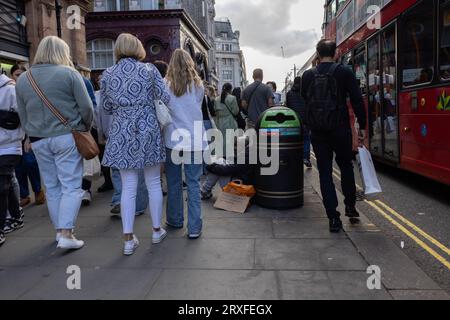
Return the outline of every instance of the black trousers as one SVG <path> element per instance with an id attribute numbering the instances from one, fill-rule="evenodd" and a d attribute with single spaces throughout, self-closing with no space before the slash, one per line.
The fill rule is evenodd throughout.
<path id="1" fill-rule="evenodd" d="M 21 156 L 11 155 L 7 155 L 3 156 L 0 156 L 0 232 L 4 230 L 7 214 L 8 209 L 10 214 L 13 219 L 20 219 L 20 204 L 14 189 L 12 180 L 14 176 L 13 174 L 16 166 L 20 163 Z"/>
<path id="2" fill-rule="evenodd" d="M 353 152 L 352 133 L 350 127 L 342 127 L 330 132 L 325 133 L 321 132 L 311 132 L 312 143 L 317 160 L 320 178 L 321 191 L 325 208 L 329 219 L 339 217 L 339 213 L 337 212 L 338 200 L 333 179 L 333 160 L 335 154 L 336 160 L 341 172 L 341 180 L 342 190 L 345 197 L 345 204 L 346 208 L 354 208 L 356 204 L 356 187 L 353 166 L 354 153 Z"/>

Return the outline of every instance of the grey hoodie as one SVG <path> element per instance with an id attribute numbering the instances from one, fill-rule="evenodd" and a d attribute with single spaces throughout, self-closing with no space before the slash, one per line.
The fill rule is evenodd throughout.
<path id="1" fill-rule="evenodd" d="M 21 127 L 15 130 L 8 130 L 0 127 L 0 156 L 5 155 L 22 155 L 22 141 L 24 138 L 24 132 Z M 17 106 L 14 82 L 4 74 L 0 74 L 0 110 L 11 111 L 17 112 Z"/>

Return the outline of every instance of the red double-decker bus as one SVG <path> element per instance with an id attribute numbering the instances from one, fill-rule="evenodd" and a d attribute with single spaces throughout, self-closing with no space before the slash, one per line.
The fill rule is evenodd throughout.
<path id="1" fill-rule="evenodd" d="M 368 110 L 368 128 L 370 149 L 374 157 L 378 160 L 450 185 L 450 0 L 327 0 L 325 6 L 324 37 L 330 39 L 335 39 L 338 45 L 338 59 L 353 69 L 358 79 Z"/>

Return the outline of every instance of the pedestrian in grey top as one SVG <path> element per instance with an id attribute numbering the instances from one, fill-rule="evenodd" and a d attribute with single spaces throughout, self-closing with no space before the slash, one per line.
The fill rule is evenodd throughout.
<path id="1" fill-rule="evenodd" d="M 85 243 L 73 237 L 73 231 L 81 204 L 82 194 L 83 161 L 71 133 L 72 129 L 83 131 L 90 131 L 93 119 L 93 105 L 81 76 L 73 67 L 71 59 L 69 46 L 62 40 L 52 35 L 43 39 L 39 45 L 32 68 L 29 71 L 47 98 L 69 122 L 69 127 L 64 126 L 58 119 L 46 106 L 34 90 L 29 81 L 26 74 L 21 75 L 17 83 L 16 90 L 19 116 L 23 127 L 28 135 L 44 181 L 49 212 L 54 226 L 57 231 L 58 248 L 67 249 L 80 249 Z"/>
<path id="2" fill-rule="evenodd" d="M 266 85 L 262 83 L 263 79 L 263 70 L 259 69 L 254 69 L 253 76 L 254 82 L 245 89 L 242 94 L 242 107 L 247 110 L 248 114 L 247 128 L 254 128 L 261 114 L 269 108 L 274 107 L 273 94 L 272 90 Z"/>

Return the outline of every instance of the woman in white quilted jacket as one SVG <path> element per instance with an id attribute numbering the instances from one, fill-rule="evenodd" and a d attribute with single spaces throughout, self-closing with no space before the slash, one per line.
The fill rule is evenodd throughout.
<path id="1" fill-rule="evenodd" d="M 15 191 L 13 182 L 15 178 L 14 175 L 14 170 L 21 160 L 22 152 L 22 141 L 24 138 L 24 132 L 21 127 L 19 117 L 17 113 L 17 106 L 14 81 L 2 74 L 0 77 L 0 246 L 5 242 L 5 230 L 10 232 L 23 227 L 23 222 L 19 203 L 19 199 Z M 6 219 L 8 210 L 12 219 Z"/>

